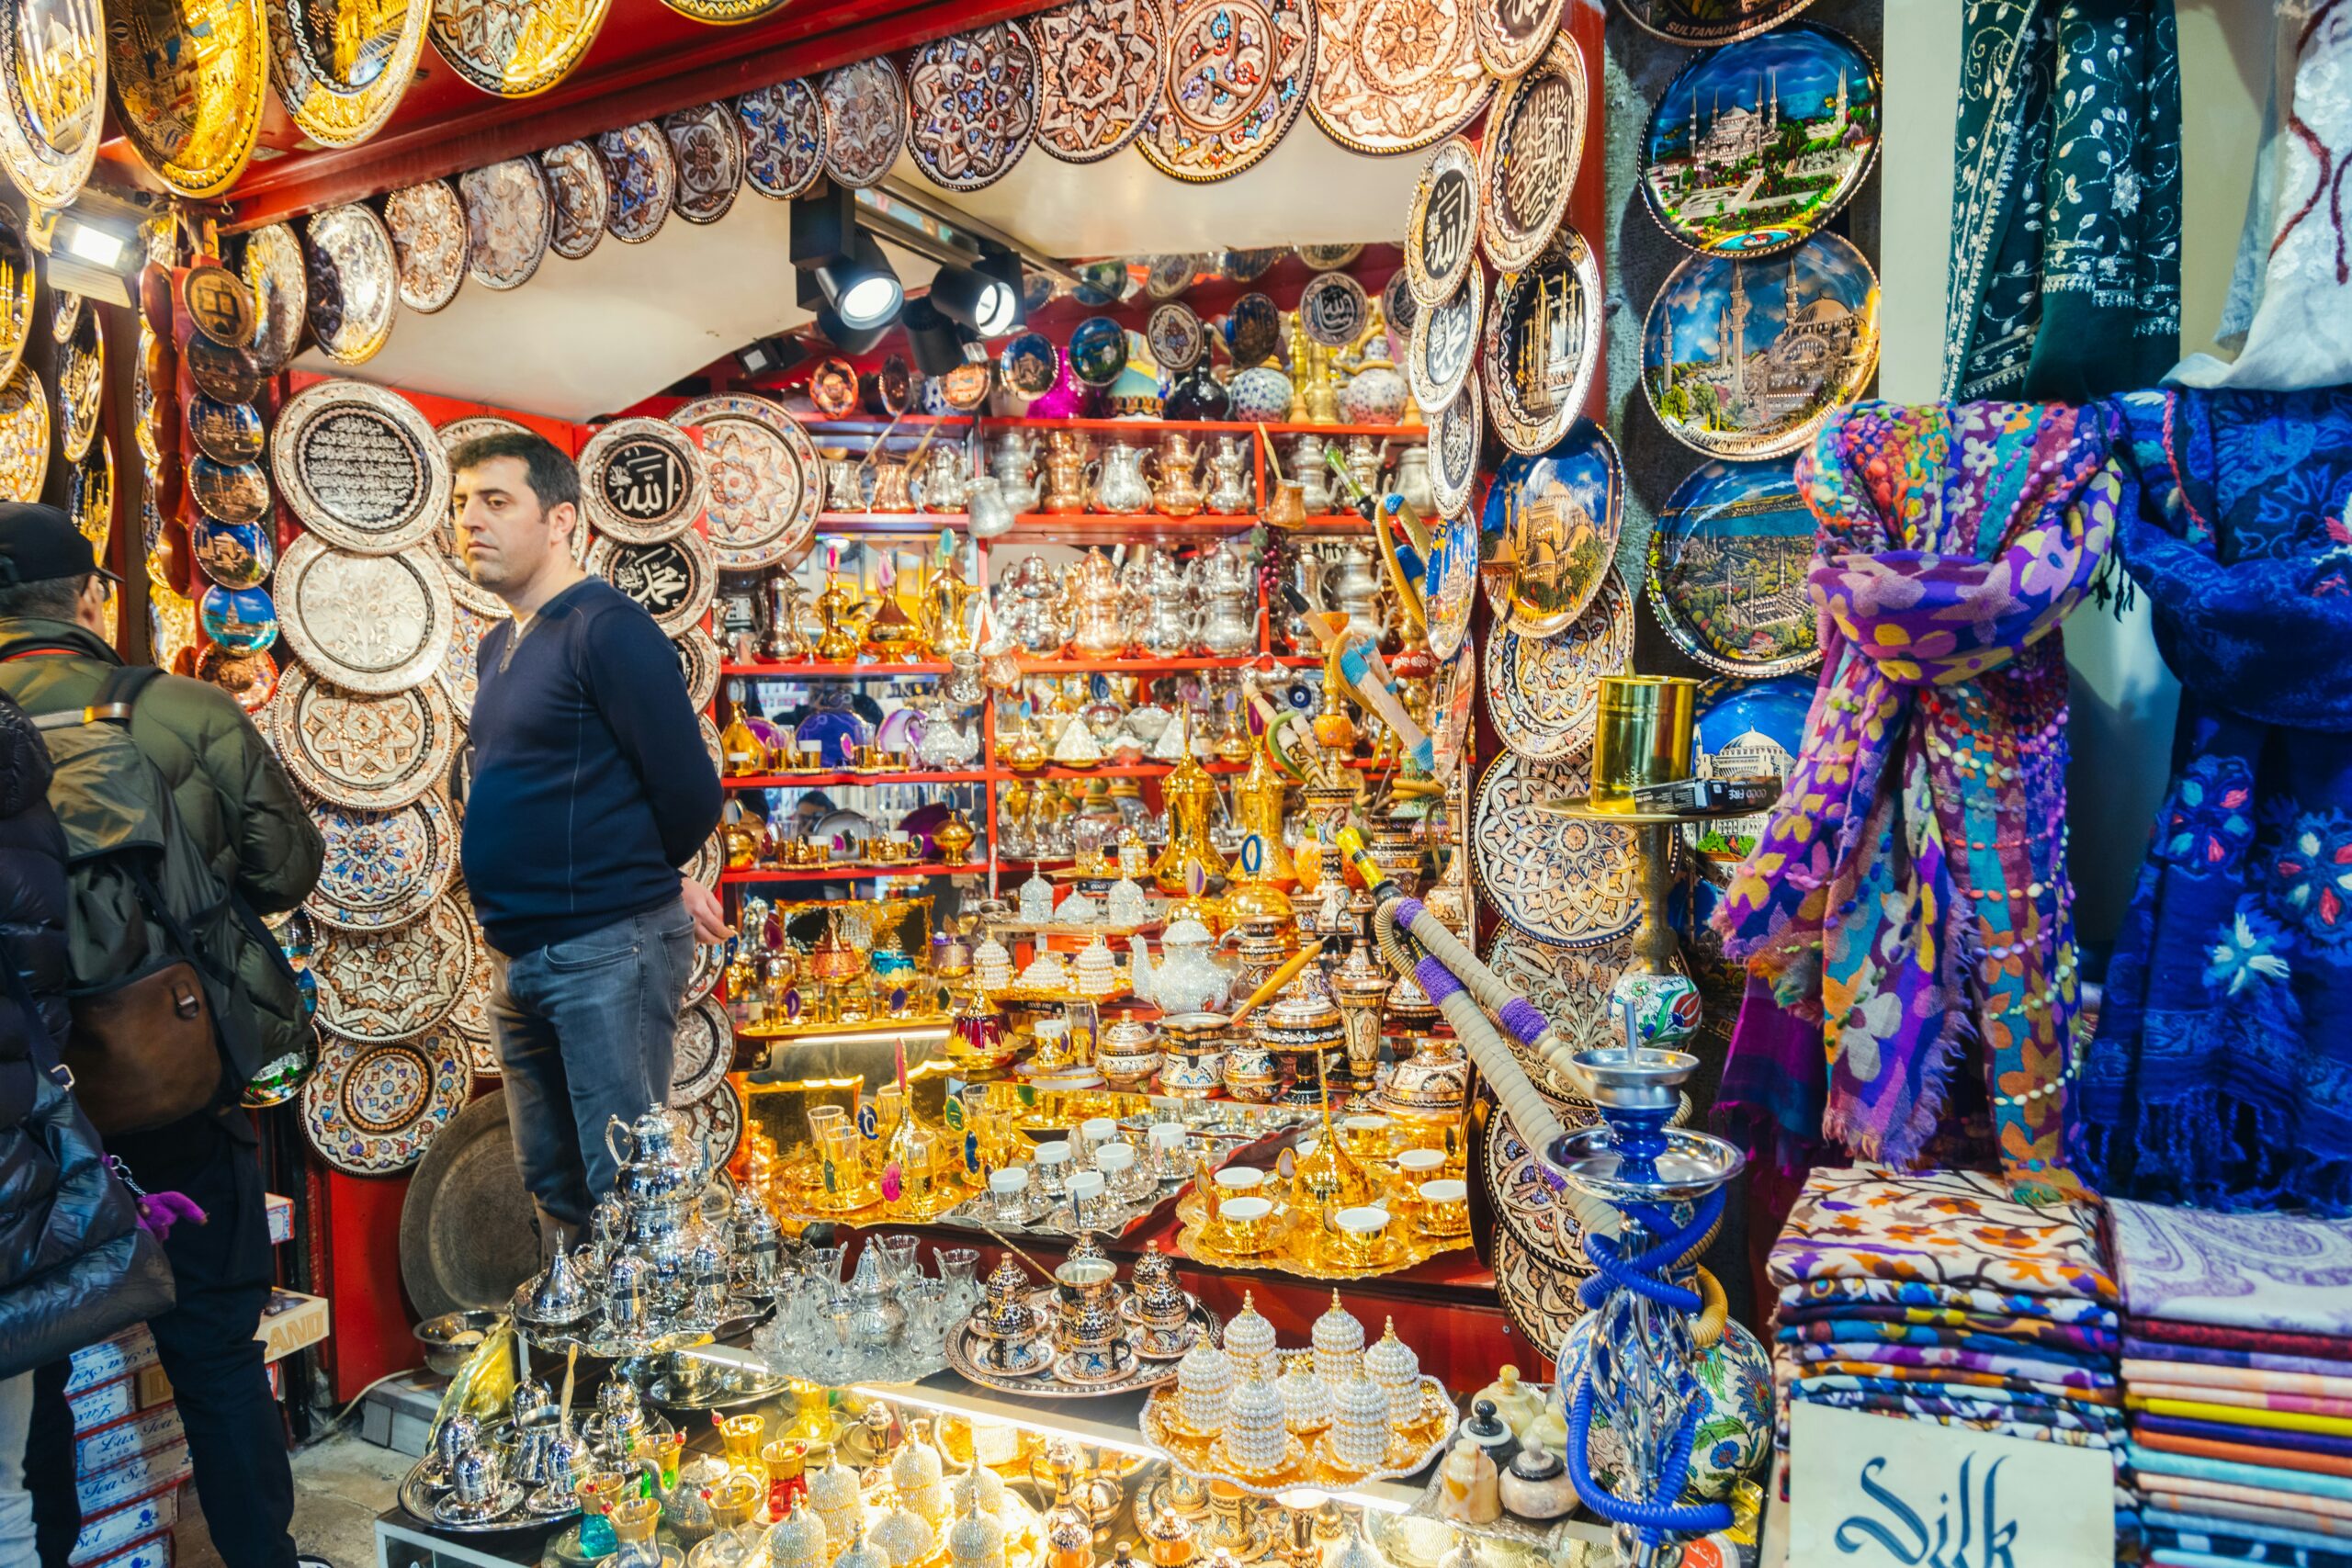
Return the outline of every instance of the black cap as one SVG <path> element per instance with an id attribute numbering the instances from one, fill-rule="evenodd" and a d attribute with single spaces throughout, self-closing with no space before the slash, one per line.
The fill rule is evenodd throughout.
<path id="1" fill-rule="evenodd" d="M 90 541 L 74 525 L 64 512 L 41 503 L 0 502 L 0 585 L 12 586 L 95 573 L 119 584 L 120 577 L 96 562 Z"/>

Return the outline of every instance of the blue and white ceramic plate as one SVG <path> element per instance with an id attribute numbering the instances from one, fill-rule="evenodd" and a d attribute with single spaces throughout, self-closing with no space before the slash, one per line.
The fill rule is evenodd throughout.
<path id="1" fill-rule="evenodd" d="M 1789 674 L 1818 663 L 1817 613 L 1807 588 L 1815 553 L 1815 522 L 1797 488 L 1792 457 L 1759 463 L 1705 462 L 1683 481 L 1660 511 L 1649 547 L 1648 592 L 1654 611 L 1669 637 L 1690 658 L 1719 672 L 1751 678 Z"/>
<path id="2" fill-rule="evenodd" d="M 652 122 L 645 121 L 599 134 L 595 143 L 605 166 L 611 198 L 605 225 L 613 237 L 628 243 L 641 243 L 653 238 L 662 227 L 676 199 L 678 175 L 674 152 L 668 137 Z"/>
<path id="3" fill-rule="evenodd" d="M 447 891 L 457 868 L 458 824 L 447 800 L 435 790 L 429 790 L 403 807 L 381 810 L 340 806 L 319 799 L 310 802 L 311 814 L 326 844 L 321 878 L 306 905 L 320 922 L 339 931 L 385 930 L 404 925 L 424 914 Z"/>
<path id="4" fill-rule="evenodd" d="M 744 180 L 760 195 L 786 200 L 805 193 L 823 171 L 826 149 L 825 118 L 817 95 L 807 80 L 795 79 L 743 94 L 735 102 L 736 123 L 742 150 Z"/>

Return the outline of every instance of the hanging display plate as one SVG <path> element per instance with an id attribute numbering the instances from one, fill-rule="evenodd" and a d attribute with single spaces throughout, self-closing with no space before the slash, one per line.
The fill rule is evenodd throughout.
<path id="1" fill-rule="evenodd" d="M 450 514 L 451 476 L 439 437 L 413 405 L 397 393 L 368 383 L 338 379 L 312 383 L 288 400 L 277 418 L 270 446 L 273 471 L 288 505 L 308 529 L 332 547 L 360 554 L 390 555 L 428 540 Z"/>
<path id="2" fill-rule="evenodd" d="M 201 511 L 218 519 L 239 524 L 257 523 L 268 514 L 272 500 L 267 478 L 258 464 L 224 465 L 198 455 L 188 466 L 187 478 L 189 493 Z"/>
<path id="3" fill-rule="evenodd" d="M 1142 131 L 1156 111 L 1167 32 L 1166 16 L 1157 0 L 1076 0 L 1030 19 L 1038 67 L 1037 146 L 1053 157 L 1072 164 L 1095 163 L 1125 148 Z"/>
<path id="4" fill-rule="evenodd" d="M 215 584 L 205 589 L 198 600 L 199 626 L 209 640 L 232 654 L 260 654 L 278 641 L 282 624 L 272 594 L 262 589 L 231 589 Z"/>
<path id="5" fill-rule="evenodd" d="M 1494 84 L 1480 63 L 1472 13 L 1487 0 L 1317 0 L 1317 57 L 1307 108 L 1329 138 L 1354 152 L 1376 155 L 1409 152 L 1445 137 L 1472 120 L 1487 104 Z"/>
<path id="6" fill-rule="evenodd" d="M 1658 515 L 1649 546 L 1648 594 L 1661 626 L 1683 652 L 1712 670 L 1747 678 L 1781 675 L 1810 668 L 1820 660 L 1815 611 L 1807 586 L 1815 552 L 1815 521 L 1797 487 L 1793 457 L 1763 463 L 1737 464 L 1710 459 L 1681 482 Z"/>
<path id="7" fill-rule="evenodd" d="M 408 806 L 445 782 L 460 728 L 448 697 L 437 683 L 429 680 L 401 693 L 371 696 L 340 690 L 298 665 L 285 674 L 268 716 L 275 750 L 300 785 L 325 801 L 346 807 L 385 812 Z"/>
<path id="8" fill-rule="evenodd" d="M 438 312 L 455 298 L 468 273 L 469 228 L 467 209 L 447 181 L 435 179 L 392 192 L 386 199 L 383 217 L 397 259 L 400 299 L 403 306 L 422 313 Z"/>
<path id="9" fill-rule="evenodd" d="M 246 714 L 263 712 L 274 695 L 279 678 L 279 668 L 269 652 L 235 653 L 216 643 L 207 644 L 194 663 L 194 677 L 226 691 Z M 169 643 L 156 645 L 156 660 L 167 668 L 176 662 L 176 652 L 168 660 Z M 176 637 L 179 628 L 173 627 L 173 635 Z M 157 602 L 151 598 L 151 608 Z"/>
<path id="10" fill-rule="evenodd" d="M 1479 561 L 1479 532 L 1476 519 L 1464 511 L 1437 522 L 1432 528 L 1431 549 L 1426 570 L 1424 603 L 1427 638 L 1432 657 L 1446 660 L 1468 640 L 1473 609 L 1476 600 Z"/>
<path id="11" fill-rule="evenodd" d="M 471 1076 L 461 1042 L 440 1036 L 417 1041 L 364 1043 L 329 1034 L 320 1044 L 316 1066 L 301 1090 L 304 1130 L 314 1151 L 333 1168 L 358 1177 L 388 1175 L 412 1168 L 470 1095 Z"/>
<path id="12" fill-rule="evenodd" d="M 1281 312 L 1266 294 L 1252 291 L 1233 300 L 1224 323 L 1224 334 L 1236 368 L 1250 368 L 1272 358 L 1281 345 L 1283 326 Z"/>
<path id="13" fill-rule="evenodd" d="M 1300 328 L 1311 341 L 1329 348 L 1351 348 L 1363 334 L 1369 319 L 1370 304 L 1361 283 L 1348 273 L 1330 270 L 1310 279 L 1302 290 L 1297 310 Z"/>
<path id="14" fill-rule="evenodd" d="M 716 1169 L 730 1162 L 742 1139 L 743 1110 L 731 1084 L 723 1079 L 701 1099 L 678 1108 L 685 1117 L 687 1138 L 707 1151 L 708 1164 Z"/>
<path id="15" fill-rule="evenodd" d="M 699 626 L 690 626 L 673 639 L 692 707 L 698 711 L 707 709 L 717 693 L 722 653 L 715 638 Z"/>
<path id="16" fill-rule="evenodd" d="M 526 155 L 465 172 L 458 182 L 466 215 L 468 272 L 478 284 L 498 291 L 517 288 L 534 276 L 550 248 L 555 206 L 544 174 L 537 159 Z"/>
<path id="17" fill-rule="evenodd" d="M 369 206 L 353 203 L 322 211 L 310 219 L 305 236 L 309 323 L 321 351 L 345 364 L 359 364 L 372 357 L 390 336 L 398 302 L 398 260 L 384 222 Z"/>
<path id="18" fill-rule="evenodd" d="M 1406 359 L 1411 333 L 1422 308 L 1410 288 L 1410 278 L 1406 268 L 1400 266 L 1392 274 L 1382 293 L 1382 304 L 1390 356 L 1396 363 L 1402 364 Z"/>
<path id="19" fill-rule="evenodd" d="M 451 630 L 453 611 L 444 570 L 430 552 L 416 550 L 390 556 L 367 556 L 334 549 L 315 536 L 306 535 L 287 547 L 275 579 L 289 647 L 312 670 L 335 683 L 361 693 L 386 694 L 403 690 L 429 677 L 441 662 Z"/>
<path id="20" fill-rule="evenodd" d="M 1148 257 L 1145 264 L 1144 290 L 1154 300 L 1173 300 L 1187 291 L 1205 269 L 1205 258 L 1199 253 L 1164 253 Z"/>
<path id="21" fill-rule="evenodd" d="M 676 197 L 677 173 L 674 152 L 667 136 L 653 122 L 644 121 L 598 134 L 596 147 L 604 164 L 609 195 L 605 229 L 616 239 L 628 243 L 644 243 L 660 231 L 671 211 Z"/>
<path id="22" fill-rule="evenodd" d="M 1670 434 L 1707 456 L 1732 458 L 1770 457 L 1799 449 L 1838 407 L 1859 395 L 1876 367 L 1879 345 L 1877 278 L 1858 249 L 1838 234 L 1821 233 L 1779 256 L 1752 262 L 1705 254 L 1688 256 L 1668 277 L 1649 310 L 1642 344 L 1642 382 L 1651 406 Z"/>
<path id="23" fill-rule="evenodd" d="M 1537 457 L 1510 457 L 1498 467 L 1480 521 L 1482 574 L 1498 592 L 1497 615 L 1525 636 L 1545 638 L 1563 631 L 1583 613 L 1609 576 L 1622 525 L 1623 479 L 1620 457 L 1604 430 L 1589 421 L 1579 421 L 1552 450 Z"/>
<path id="24" fill-rule="evenodd" d="M 85 298 L 74 291 L 52 286 L 50 327 L 51 342 L 62 344 L 70 340 L 81 323 L 85 309 Z"/>
<path id="25" fill-rule="evenodd" d="M 549 250 L 564 259 L 581 259 L 593 253 L 605 231 L 612 203 L 610 177 L 601 153 L 586 141 L 564 142 L 539 154 L 540 165 L 548 187 L 552 209 Z"/>
<path id="26" fill-rule="evenodd" d="M 946 190 L 967 192 L 984 188 L 1009 172 L 1029 148 L 1038 123 L 1039 63 L 1026 29 L 1008 20 L 925 43 L 910 55 L 906 76 L 909 122 L 907 148 L 927 178 Z"/>
<path id="27" fill-rule="evenodd" d="M 786 200 L 805 193 L 824 170 L 827 142 L 823 107 L 815 90 L 806 80 L 794 79 L 741 95 L 734 104 L 745 182 L 763 196 Z"/>
<path id="28" fill-rule="evenodd" d="M 1842 208 L 1867 175 L 1878 152 L 1881 84 L 1871 56 L 1844 33 L 1800 22 L 1694 58 L 1671 82 L 1653 110 L 1645 136 L 1640 177 L 1651 212 L 1670 237 L 1693 249 L 1718 254 L 1758 255 L 1786 249 L 1815 232 Z"/>
<path id="29" fill-rule="evenodd" d="M 448 887 L 458 864 L 458 821 L 446 798 L 430 790 L 405 806 L 382 811 L 356 808 L 319 800 L 310 802 L 311 817 L 325 840 L 325 852 L 320 879 L 305 905 L 320 923 L 339 930 L 384 930 L 409 923 L 435 905 Z"/>
<path id="30" fill-rule="evenodd" d="M 478 689 L 480 647 L 490 630 L 508 616 L 503 604 L 496 613 L 487 613 L 460 599 L 453 606 L 452 632 L 434 677 L 461 721 L 469 722 Z"/>
<path id="31" fill-rule="evenodd" d="M 1098 315 L 1080 322 L 1072 332 L 1067 351 L 1072 378 L 1084 385 L 1100 389 L 1109 387 L 1127 367 L 1128 352 L 1126 331 L 1116 319 Z"/>
<path id="32" fill-rule="evenodd" d="M 100 6 L 93 0 L 15 0 L 0 28 L 0 164 L 28 198 L 53 210 L 69 207 L 91 174 L 101 141 L 107 96 L 106 25 Z"/>
<path id="33" fill-rule="evenodd" d="M 828 356 L 811 369 L 805 392 L 818 412 L 828 419 L 844 419 L 854 413 L 858 404 L 858 373 L 852 362 L 838 356 Z"/>
<path id="34" fill-rule="evenodd" d="M 496 979 L 495 962 L 463 887 L 453 890 L 451 899 L 462 910 L 471 940 L 472 954 L 466 981 L 445 1025 L 467 1043 L 469 1064 L 477 1076 L 498 1076 L 502 1071 L 490 1010 Z"/>
<path id="35" fill-rule="evenodd" d="M 703 509 L 704 486 L 700 453 L 676 425 L 650 418 L 626 418 L 604 425 L 583 448 L 576 461 L 581 492 L 589 521 L 598 533 L 625 544 L 654 544 L 688 530 Z"/>
<path id="36" fill-rule="evenodd" d="M 673 1056 L 669 1104 L 680 1110 L 704 1099 L 721 1087 L 733 1061 L 734 1028 L 724 1006 L 705 998 L 681 1007 L 673 1041 Z"/>
<path id="37" fill-rule="evenodd" d="M 1482 64 L 1491 75 L 1506 81 L 1524 74 L 1541 61 L 1557 35 L 1565 0 L 1476 0 L 1473 19 L 1476 46 Z"/>
<path id="38" fill-rule="evenodd" d="M 1559 1347 L 1584 1311 L 1577 1289 L 1589 1271 L 1568 1271 L 1532 1252 L 1509 1231 L 1498 1228 L 1492 1235 L 1492 1267 L 1498 1293 L 1511 1326 L 1532 1345 Z"/>
<path id="39" fill-rule="evenodd" d="M 102 434 L 67 477 L 66 511 L 79 532 L 91 542 L 95 559 L 105 562 L 112 531 L 116 482 L 111 443 Z"/>
<path id="40" fill-rule="evenodd" d="M 1484 430 L 1483 398 L 1478 378 L 1465 376 L 1459 392 L 1430 415 L 1428 439 L 1430 479 L 1440 514 L 1450 516 L 1468 512 L 1473 499 L 1483 452 Z"/>
<path id="41" fill-rule="evenodd" d="M 466 986 L 473 957 L 472 920 L 453 897 L 442 897 L 405 926 L 378 931 L 319 930 L 310 968 L 317 982 L 317 1019 L 324 1031 L 361 1043 L 409 1040 L 438 1028 L 448 1019 Z"/>
<path id="42" fill-rule="evenodd" d="M 662 0 L 671 9 L 697 21 L 711 25 L 730 26 L 752 21 L 780 8 L 788 0 Z"/>
<path id="43" fill-rule="evenodd" d="M 1549 637 L 1530 637 L 1503 623 L 1490 632 L 1484 649 L 1484 686 L 1488 711 L 1498 738 L 1512 750 L 1532 761 L 1552 761 L 1584 754 L 1597 726 L 1600 678 L 1629 668 L 1634 628 L 1634 597 L 1612 569 L 1604 570 L 1600 591 L 1587 610 L 1563 631 Z"/>
<path id="44" fill-rule="evenodd" d="M 1785 676 L 1750 683 L 1719 682 L 1729 689 L 1702 694 L 1694 737 L 1693 772 L 1697 777 L 1764 776 L 1785 780 L 1801 748 L 1816 686 L 1811 680 Z M 1753 816 L 1686 824 L 1681 830 L 1684 844 L 1694 855 L 1699 874 L 1718 886 L 1727 885 L 1736 868 L 1754 850 L 1768 822 L 1769 811 Z"/>
<path id="45" fill-rule="evenodd" d="M 87 453 L 101 423 L 105 391 L 105 365 L 104 344 L 96 312 L 86 312 L 71 339 L 61 348 L 57 362 L 59 415 L 58 431 L 62 457 L 68 464 L 78 463 Z"/>
<path id="46" fill-rule="evenodd" d="M 1504 276 L 1485 321 L 1481 361 L 1487 415 L 1500 439 L 1515 452 L 1529 455 L 1548 451 L 1584 411 L 1599 363 L 1603 304 L 1597 262 L 1588 243 L 1572 230 L 1561 230 L 1554 246 L 1526 270 Z"/>
<path id="47" fill-rule="evenodd" d="M 255 462 L 265 451 L 266 432 L 259 414 L 251 404 L 223 402 L 199 393 L 190 400 L 185 419 L 188 434 L 200 453 L 226 465 Z"/>
<path id="48" fill-rule="evenodd" d="M 209 581 L 232 590 L 258 588 L 267 581 L 277 559 L 271 528 L 262 524 L 234 525 L 200 515 L 188 525 L 189 550 L 198 566 Z"/>
<path id="49" fill-rule="evenodd" d="M 1442 783 L 1451 784 L 1467 760 L 1474 726 L 1474 703 L 1477 662 L 1475 650 L 1465 641 L 1439 661 L 1431 682 L 1430 732 L 1433 757 L 1433 775 Z"/>
<path id="50" fill-rule="evenodd" d="M 1207 333 L 1196 312 L 1182 302 L 1171 302 L 1156 308 L 1147 322 L 1146 340 L 1154 361 L 1164 373 L 1172 377 L 1193 368 L 1207 355 Z"/>
<path id="51" fill-rule="evenodd" d="M 1465 272 L 1475 265 L 1477 248 L 1479 186 L 1476 148 L 1468 140 L 1454 136 L 1440 145 L 1421 173 L 1409 209 L 1403 250 L 1403 276 L 1415 301 L 1431 307 L 1453 296 Z"/>
<path id="52" fill-rule="evenodd" d="M 728 964 L 728 942 L 697 942 L 685 989 L 683 1005 L 691 1006 L 711 997 Z M 729 1035 L 730 1054 L 732 1026 L 730 1022 Z"/>
<path id="53" fill-rule="evenodd" d="M 4 380 L 16 370 L 32 333 L 35 321 L 38 280 L 35 254 L 16 217 L 6 209 L 0 209 L 0 380 Z"/>
<path id="54" fill-rule="evenodd" d="M 999 355 L 998 378 L 1009 392 L 1024 400 L 1032 400 L 1051 389 L 1059 378 L 1062 363 L 1060 350 L 1040 333 L 1026 331 L 1010 339 Z"/>
<path id="55" fill-rule="evenodd" d="M 248 351 L 224 348 L 198 336 L 192 336 L 183 349 L 181 359 L 196 387 L 205 394 L 227 403 L 250 404 L 257 400 L 266 376 Z"/>
<path id="56" fill-rule="evenodd" d="M 248 164 L 269 97 L 270 70 L 263 0 L 107 0 L 104 9 L 109 51 L 105 80 L 118 122 L 140 158 L 175 195 L 204 201 L 227 192 Z"/>
<path id="57" fill-rule="evenodd" d="M 1811 0 L 1617 0 L 1617 8 L 1638 26 L 1658 37 L 1690 47 L 1711 47 L 1735 42 L 1768 32 L 1804 9 Z"/>
<path id="58" fill-rule="evenodd" d="M 1487 259 L 1501 273 L 1518 272 L 1540 256 L 1561 228 L 1582 157 L 1589 90 L 1580 53 L 1572 41 L 1560 38 L 1537 67 L 1507 84 L 1489 116 L 1480 148 L 1480 236 Z"/>
<path id="59" fill-rule="evenodd" d="M 436 428 L 434 434 L 446 460 L 453 457 L 458 447 L 477 438 L 495 434 L 534 434 L 529 427 L 517 421 L 495 415 L 480 415 L 460 418 Z"/>
<path id="60" fill-rule="evenodd" d="M 21 363 L 0 386 L 0 499 L 22 502 L 39 502 L 46 479 L 51 449 L 49 406 L 44 389 L 33 370 Z"/>
<path id="61" fill-rule="evenodd" d="M 837 183 L 854 189 L 872 186 L 887 175 L 904 146 L 908 125 L 907 94 L 896 66 L 887 57 L 876 56 L 829 71 L 820 80 L 818 91 L 824 114 L 826 171 Z"/>
<path id="62" fill-rule="evenodd" d="M 1634 833 L 1624 829 L 1544 813 L 1542 805 L 1563 795 L 1587 794 L 1589 775 L 1582 761 L 1540 765 L 1508 753 L 1493 761 L 1480 781 L 1470 829 L 1472 862 L 1481 895 L 1507 923 L 1542 943 L 1570 947 L 1593 946 L 1633 930 L 1641 913 Z"/>
<path id="63" fill-rule="evenodd" d="M 689 532 L 650 545 L 627 545 L 608 537 L 599 537 L 590 546 L 582 564 L 589 572 L 604 577 L 624 594 L 644 607 L 664 633 L 673 637 L 701 619 L 708 609 L 716 592 L 718 565 L 711 547 L 699 534 Z"/>
<path id="64" fill-rule="evenodd" d="M 1315 73 L 1317 48 L 1316 0 L 1175 0 L 1170 6 L 1156 114 L 1136 142 L 1146 157 L 1166 175 L 1191 184 L 1227 179 L 1260 162 L 1287 133 L 1306 104 Z"/>
<path id="65" fill-rule="evenodd" d="M 348 147 L 368 140 L 385 125 L 414 76 L 427 28 L 429 0 L 268 0 L 273 78 L 280 101 L 307 137 L 325 147 Z"/>
<path id="66" fill-rule="evenodd" d="M 559 84 L 578 65 L 594 41 L 605 20 L 610 0 L 434 0 L 429 37 L 445 61 L 474 88 L 500 97 L 518 98 L 535 96 Z"/>
<path id="67" fill-rule="evenodd" d="M 1413 322 L 1408 355 L 1408 381 L 1415 402 L 1424 411 L 1446 407 L 1470 379 L 1477 360 L 1485 303 L 1483 273 L 1474 265 L 1464 273 L 1460 286 L 1453 296 L 1419 311 Z"/>
<path id="68" fill-rule="evenodd" d="M 300 344 L 308 316 L 307 268 L 302 243 L 291 227 L 280 222 L 253 231 L 245 237 L 241 273 L 254 299 L 255 332 L 249 350 L 257 364 L 274 369 L 290 362 Z"/>
<path id="69" fill-rule="evenodd" d="M 681 428 L 701 429 L 708 545 L 722 570 L 754 570 L 778 564 L 803 549 L 825 504 L 824 480 L 812 443 L 799 423 L 769 400 L 747 395 L 729 394 L 700 400 L 673 411 L 669 421 Z"/>
<path id="70" fill-rule="evenodd" d="M 1499 979 L 1539 1010 L 1571 1052 L 1623 1044 L 1623 1030 L 1612 1011 L 1611 992 L 1615 979 L 1634 958 L 1632 931 L 1598 946 L 1573 949 L 1548 945 L 1508 929 L 1497 931 L 1486 960 Z M 1505 1041 L 1547 1101 L 1564 1120 L 1590 1122 L 1595 1114 L 1590 1100 L 1569 1094 L 1550 1067 L 1506 1031 Z"/>
<path id="71" fill-rule="evenodd" d="M 246 347 L 250 343 L 255 323 L 250 292 L 235 275 L 216 265 L 199 265 L 187 269 L 182 276 L 178 306 L 185 310 L 196 330 L 223 346 Z"/>
<path id="72" fill-rule="evenodd" d="M 714 102 L 670 114 L 660 124 L 671 142 L 678 175 L 674 208 L 679 217 L 695 224 L 713 224 L 731 209 L 743 180 L 743 147 L 732 115 L 726 104 Z"/>

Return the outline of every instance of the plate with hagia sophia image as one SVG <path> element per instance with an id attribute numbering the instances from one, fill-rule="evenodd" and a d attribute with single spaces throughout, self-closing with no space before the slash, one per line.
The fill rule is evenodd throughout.
<path id="1" fill-rule="evenodd" d="M 1670 236 L 1693 249 L 1724 254 L 1758 255 L 1789 248 L 1817 231 L 1863 183 L 1879 148 L 1881 94 L 1877 69 L 1862 48 L 1839 31 L 1800 22 L 1699 57 L 1674 77 L 1652 114 L 1645 138 L 1642 186 L 1653 213 Z"/>
<path id="2" fill-rule="evenodd" d="M 1651 307 L 1644 331 L 1642 380 L 1651 406 L 1670 434 L 1713 457 L 1762 458 L 1798 449 L 1835 407 L 1856 397 L 1875 368 L 1879 346 L 1877 278 L 1860 252 L 1840 236 L 1821 233 L 1780 256 L 1752 261 L 1698 254 L 1687 258 L 1668 279 Z"/>

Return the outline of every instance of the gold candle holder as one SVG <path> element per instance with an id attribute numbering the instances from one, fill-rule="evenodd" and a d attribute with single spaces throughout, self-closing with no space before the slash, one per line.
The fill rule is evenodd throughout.
<path id="1" fill-rule="evenodd" d="M 1686 678 L 1619 674 L 1601 676 L 1590 782 L 1590 798 L 1595 809 L 1632 811 L 1634 787 L 1688 778 L 1692 773 L 1696 681 Z"/>

